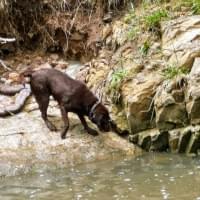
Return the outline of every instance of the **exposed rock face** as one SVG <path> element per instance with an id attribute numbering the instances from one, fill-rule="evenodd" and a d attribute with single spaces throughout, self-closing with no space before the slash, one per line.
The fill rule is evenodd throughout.
<path id="1" fill-rule="evenodd" d="M 162 85 L 157 88 L 157 92 L 155 96 L 154 102 L 156 117 L 156 125 L 159 130 L 164 131 L 170 130 L 174 128 L 181 127 L 182 127 L 188 123 L 187 114 L 185 105 L 184 90 L 183 86 L 181 84 L 182 79 L 181 77 L 175 80 L 162 82 Z"/>
<path id="2" fill-rule="evenodd" d="M 152 129 L 141 132 L 134 135 L 130 135 L 129 140 L 134 143 L 136 143 L 140 146 L 147 151 L 167 151 L 175 153 L 183 153 L 190 154 L 194 155 L 199 154 L 200 144 L 200 129 L 199 125 L 195 125 L 197 126 L 187 126 L 182 128 L 174 129 L 170 131 L 161 132 L 159 129 Z"/>
<path id="3" fill-rule="evenodd" d="M 132 133 L 136 133 L 143 130 L 150 128 L 155 127 L 154 121 L 153 108 L 153 98 L 155 94 L 156 89 L 160 83 L 162 79 L 162 78 L 159 74 L 155 73 L 145 73 L 141 72 L 134 78 L 123 85 L 122 90 L 123 99 L 125 107 L 127 117 L 130 128 Z"/>
<path id="4" fill-rule="evenodd" d="M 200 22 L 200 16 L 198 15 L 196 16 L 185 16 L 166 22 L 162 24 L 162 46 L 164 55 L 169 58 L 169 63 L 174 64 L 178 66 L 185 66 L 191 68 L 192 65 L 195 57 L 198 57 L 200 54 L 200 45 L 199 47 L 200 39 L 200 26 L 199 28 Z"/>
<path id="5" fill-rule="evenodd" d="M 162 24 L 162 45 L 156 43 L 156 46 L 161 46 L 166 60 L 159 60 L 160 56 L 154 56 L 153 45 L 150 50 L 152 56 L 152 60 L 146 60 L 143 62 L 138 62 L 138 54 L 133 58 L 132 53 L 137 50 L 121 36 L 119 41 L 117 35 L 122 34 L 122 30 L 126 30 L 126 26 L 119 22 L 117 28 L 114 25 L 110 31 L 110 27 L 105 27 L 104 33 L 104 37 L 107 44 L 112 46 L 116 44 L 120 45 L 124 43 L 115 53 L 108 62 L 97 60 L 92 62 L 84 76 L 85 82 L 99 94 L 103 93 L 104 83 L 99 88 L 99 83 L 103 83 L 105 79 L 109 80 L 112 76 L 112 72 L 121 67 L 132 73 L 130 77 L 122 83 L 119 93 L 121 94 L 122 107 L 115 111 L 114 118 L 121 127 L 128 125 L 130 132 L 136 135 L 131 135 L 133 143 L 137 144 L 146 150 L 153 150 L 162 151 L 169 148 L 173 151 L 180 152 L 198 152 L 195 150 L 188 150 L 189 141 L 193 144 L 189 145 L 198 148 L 198 143 L 193 145 L 194 142 L 198 140 L 198 134 L 191 131 L 184 131 L 180 134 L 176 131 L 192 124 L 196 125 L 200 123 L 200 91 L 199 84 L 200 80 L 199 76 L 200 72 L 199 67 L 200 62 L 198 56 L 200 55 L 199 40 L 200 28 L 199 30 L 200 16 L 193 16 L 189 17 L 181 17 L 175 20 L 171 20 Z M 191 68 L 191 72 L 189 76 L 179 75 L 170 80 L 164 80 L 161 72 L 167 65 L 171 65 L 179 67 L 184 66 Z M 194 137 L 193 142 L 190 141 L 190 137 Z M 123 58 L 123 64 L 118 61 Z M 157 131 L 149 131 L 153 129 Z"/>
<path id="6" fill-rule="evenodd" d="M 199 113 L 200 105 L 200 71 L 199 58 L 196 58 L 190 74 L 189 77 L 188 82 L 188 86 L 186 92 L 186 108 L 188 113 L 189 119 L 190 117 L 191 124 L 199 124 L 200 122 L 200 111 Z"/>

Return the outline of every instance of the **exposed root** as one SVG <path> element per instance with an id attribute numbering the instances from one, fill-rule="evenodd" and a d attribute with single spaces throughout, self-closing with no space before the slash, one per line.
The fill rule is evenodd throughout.
<path id="1" fill-rule="evenodd" d="M 10 85 L 0 84 L 0 94 L 7 95 L 9 96 L 14 95 L 19 92 L 23 89 L 24 89 L 24 86 L 22 85 L 12 85 L 12 86 Z"/>
<path id="2" fill-rule="evenodd" d="M 15 101 L 15 103 L 11 105 L 7 106 L 6 106 L 2 109 L 0 109 L 0 117 L 3 117 L 16 114 L 16 113 L 20 112 L 24 105 L 27 99 L 31 94 L 31 91 L 29 87 L 27 87 L 20 90 L 20 91 L 17 95 Z M 14 91 L 13 89 L 12 93 Z M 15 91 L 17 91 L 16 89 Z"/>
<path id="3" fill-rule="evenodd" d="M 14 38 L 6 38 L 0 37 L 0 43 L 3 44 L 7 43 L 8 42 L 15 42 L 17 40 Z"/>
<path id="4" fill-rule="evenodd" d="M 100 42 L 101 27 L 103 24 L 103 15 L 112 10 L 116 11 L 126 5 L 131 0 L 93 0 L 95 1 L 87 0 L 43 0 L 39 1 L 31 0 L 18 1 L 8 0 L 2 0 L 0 3 L 0 20 L 1 36 L 5 37 L 6 41 L 14 40 L 14 38 L 8 39 L 7 37 L 16 37 L 16 45 L 25 47 L 30 49 L 41 48 L 48 51 L 62 53 L 66 56 L 80 59 L 81 56 L 91 59 L 93 56 L 97 55 L 99 40 Z"/>

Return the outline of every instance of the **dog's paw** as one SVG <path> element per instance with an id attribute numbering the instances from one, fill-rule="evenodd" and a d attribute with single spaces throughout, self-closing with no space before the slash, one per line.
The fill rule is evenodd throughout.
<path id="1" fill-rule="evenodd" d="M 57 129 L 52 123 L 48 122 L 46 124 L 49 129 L 49 130 L 53 131 L 57 131 Z"/>
<path id="2" fill-rule="evenodd" d="M 66 139 L 66 133 L 61 133 L 61 139 Z"/>
<path id="3" fill-rule="evenodd" d="M 87 133 L 93 136 L 98 136 L 98 132 L 95 130 L 91 128 L 90 128 L 85 131 L 89 132 Z"/>
<path id="4" fill-rule="evenodd" d="M 66 139 L 66 135 L 61 135 L 61 139 Z"/>

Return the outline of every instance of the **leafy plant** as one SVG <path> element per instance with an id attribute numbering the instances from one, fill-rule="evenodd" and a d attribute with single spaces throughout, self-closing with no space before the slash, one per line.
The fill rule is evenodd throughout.
<path id="1" fill-rule="evenodd" d="M 173 79 L 179 76 L 184 74 L 188 74 L 189 73 L 189 69 L 187 67 L 183 67 L 173 66 L 170 65 L 168 66 L 163 70 L 162 74 L 165 78 L 166 79 Z"/>
<path id="2" fill-rule="evenodd" d="M 155 30 L 160 27 L 160 24 L 161 20 L 168 17 L 168 14 L 166 10 L 164 9 L 160 9 L 156 11 L 155 11 L 149 15 L 145 17 L 145 23 L 148 29 L 151 30 Z"/>

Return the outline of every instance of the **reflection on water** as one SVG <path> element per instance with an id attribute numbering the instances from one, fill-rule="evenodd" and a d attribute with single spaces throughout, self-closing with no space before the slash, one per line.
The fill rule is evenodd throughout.
<path id="1" fill-rule="evenodd" d="M 63 170 L 47 171 L 40 171 L 35 174 L 17 177 L 3 178 L 0 181 L 0 199 L 5 200 L 21 200 L 25 199 L 56 200 L 69 200 L 73 199 L 77 200 L 81 199 L 86 200 L 119 200 L 123 199 L 138 200 L 142 199 L 153 200 L 167 199 L 182 200 L 200 200 L 200 162 L 199 158 L 190 158 L 178 155 L 160 154 L 147 154 L 142 157 L 135 159 L 126 159 L 102 162 L 95 163 L 86 165 L 82 165 L 77 167 Z"/>

